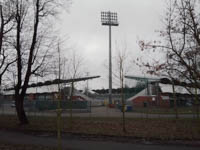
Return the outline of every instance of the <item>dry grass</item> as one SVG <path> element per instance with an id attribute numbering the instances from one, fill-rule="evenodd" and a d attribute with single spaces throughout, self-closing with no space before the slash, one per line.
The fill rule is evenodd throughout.
<path id="1" fill-rule="evenodd" d="M 46 147 L 42 146 L 30 145 L 26 145 L 12 144 L 1 144 L 0 142 L 0 150 L 58 150 L 55 148 Z"/>
<path id="2" fill-rule="evenodd" d="M 62 118 L 62 131 L 67 132 L 81 134 L 103 135 L 116 136 L 129 136 L 137 138 L 153 139 L 166 140 L 176 140 L 174 139 L 183 140 L 200 140 L 200 120 L 186 119 L 177 119 L 179 120 L 171 119 L 126 119 L 126 125 L 127 133 L 123 133 L 122 130 L 121 118 L 82 118 L 73 118 L 72 127 L 71 129 L 70 126 L 69 118 Z M 56 132 L 57 124 L 55 117 L 30 117 L 29 119 L 31 123 L 28 125 L 21 127 L 17 125 L 18 122 L 16 116 L 0 116 L 0 128 L 9 129 L 19 130 L 32 131 L 45 131 Z"/>

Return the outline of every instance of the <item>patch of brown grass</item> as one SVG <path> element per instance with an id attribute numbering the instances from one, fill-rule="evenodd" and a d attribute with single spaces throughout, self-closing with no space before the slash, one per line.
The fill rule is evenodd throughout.
<path id="1" fill-rule="evenodd" d="M 12 144 L 1 144 L 0 142 L 0 150 L 58 150 L 55 148 L 41 146 L 31 145 L 26 145 Z"/>
<path id="2" fill-rule="evenodd" d="M 188 119 L 177 119 L 179 120 L 171 119 L 126 119 L 126 125 L 127 133 L 123 133 L 122 128 L 122 122 L 121 118 L 77 118 L 79 117 L 73 118 L 72 127 L 71 129 L 70 126 L 69 118 L 65 117 L 66 118 L 62 118 L 62 131 L 65 132 L 85 134 L 99 135 L 120 136 L 129 136 L 133 137 L 149 139 L 170 140 L 200 140 L 200 120 Z M 31 124 L 21 127 L 17 125 L 18 122 L 16 116 L 0 116 L 0 128 L 11 129 L 30 131 L 45 131 L 56 132 L 57 126 L 57 121 L 56 117 L 29 117 L 30 123 Z"/>

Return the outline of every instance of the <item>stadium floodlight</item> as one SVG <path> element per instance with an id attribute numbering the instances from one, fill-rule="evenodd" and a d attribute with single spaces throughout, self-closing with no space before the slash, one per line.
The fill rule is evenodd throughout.
<path id="1" fill-rule="evenodd" d="M 101 12 L 101 21 L 102 25 L 110 26 L 109 27 L 109 104 L 112 104 L 112 62 L 111 58 L 112 60 L 111 44 L 111 26 L 116 26 L 120 25 L 118 23 L 117 14 L 116 12 L 112 12 L 108 11 L 109 12 Z"/>
<path id="2" fill-rule="evenodd" d="M 114 26 L 118 26 L 119 24 L 118 25 L 117 13 L 116 12 L 112 12 L 108 11 L 109 12 L 101 12 L 101 19 L 102 25 Z"/>

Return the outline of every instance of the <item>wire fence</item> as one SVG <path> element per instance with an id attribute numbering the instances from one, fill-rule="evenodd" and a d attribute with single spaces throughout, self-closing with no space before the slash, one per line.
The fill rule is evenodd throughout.
<path id="1" fill-rule="evenodd" d="M 24 109 L 27 114 L 27 115 L 31 115 L 50 116 L 55 116 L 56 112 L 56 111 L 58 108 L 58 101 L 49 100 L 45 101 L 39 100 L 35 100 L 37 101 L 24 101 Z M 91 102 L 89 101 L 61 101 L 60 104 L 60 106 L 63 111 L 63 113 L 66 113 L 72 110 L 72 112 L 79 113 L 83 113 L 83 112 L 87 113 L 91 112 Z M 15 115 L 16 113 L 15 102 L 13 101 L 4 100 L 0 100 L 0 114 L 2 114 Z"/>
<path id="2" fill-rule="evenodd" d="M 119 104 L 108 105 L 108 104 L 103 101 L 71 101 L 73 102 L 67 101 L 61 101 L 62 116 L 69 116 L 72 110 L 73 116 L 80 117 L 120 117 L 122 116 L 122 112 L 124 109 L 126 118 L 176 118 L 176 112 L 174 108 L 163 108 L 146 106 L 144 107 L 135 107 L 130 105 L 126 105 L 124 108 Z M 58 107 L 58 101 L 54 101 L 50 100 L 47 101 L 38 100 L 34 101 L 25 101 L 24 104 L 24 108 L 26 112 L 27 115 L 34 116 L 57 116 L 56 111 Z M 199 113 L 197 108 L 193 106 L 189 106 L 187 107 L 181 107 L 177 109 L 178 117 L 181 118 L 199 118 Z M 14 101 L 12 101 L 0 100 L 0 114 L 3 115 L 16 115 L 16 110 L 15 106 Z"/>

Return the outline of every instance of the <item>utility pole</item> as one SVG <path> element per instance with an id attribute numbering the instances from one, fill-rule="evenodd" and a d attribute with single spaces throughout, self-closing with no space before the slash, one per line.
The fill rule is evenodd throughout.
<path id="1" fill-rule="evenodd" d="M 111 26 L 116 26 L 120 25 L 118 23 L 117 14 L 116 12 L 112 12 L 108 11 L 109 12 L 101 12 L 101 21 L 102 25 L 110 26 L 109 27 L 109 104 L 112 104 L 112 54 L 111 47 L 112 49 L 111 45 L 112 41 L 111 40 Z"/>

